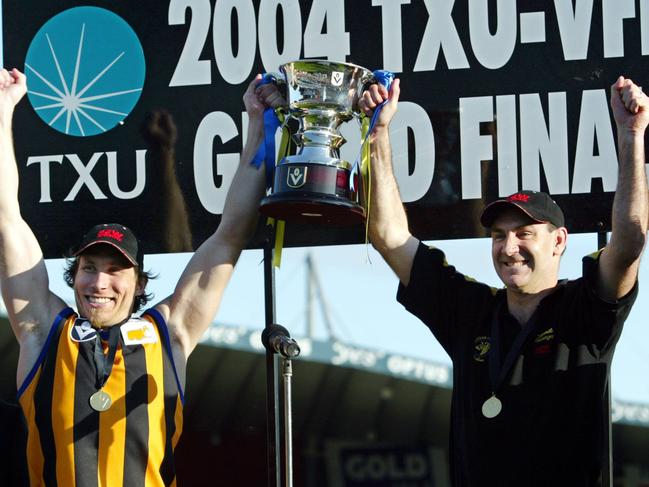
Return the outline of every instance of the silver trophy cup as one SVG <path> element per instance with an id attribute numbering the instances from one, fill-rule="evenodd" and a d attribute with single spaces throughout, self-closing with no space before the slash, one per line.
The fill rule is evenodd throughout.
<path id="1" fill-rule="evenodd" d="M 341 124 L 359 115 L 358 102 L 365 86 L 374 80 L 372 72 L 358 65 L 316 60 L 302 60 L 282 65 L 280 69 L 285 78 L 288 106 L 288 116 L 298 122 L 298 129 L 293 138 L 298 148 L 296 154 L 285 157 L 276 165 L 272 193 L 261 201 L 260 211 L 264 214 L 281 220 L 314 223 L 354 224 L 364 221 L 366 214 L 364 206 L 365 197 L 358 171 L 352 172 L 352 164 L 340 158 L 340 148 L 346 141 L 338 130 Z"/>

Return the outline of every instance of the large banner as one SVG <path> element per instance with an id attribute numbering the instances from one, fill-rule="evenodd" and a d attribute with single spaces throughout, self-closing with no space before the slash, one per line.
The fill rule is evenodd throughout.
<path id="1" fill-rule="evenodd" d="M 305 57 L 352 62 L 368 68 L 393 70 L 403 81 L 400 108 L 391 128 L 395 170 L 414 234 L 423 240 L 485 235 L 477 222 L 483 202 L 523 189 L 547 189 L 564 208 L 570 232 L 590 232 L 610 229 L 610 208 L 617 177 L 615 131 L 608 103 L 609 87 L 620 73 L 644 83 L 649 50 L 649 2 L 632 0 L 339 0 L 187 0 L 57 1 L 3 1 L 5 65 L 20 67 L 28 76 L 29 94 L 16 113 L 14 131 L 21 182 L 20 197 L 23 212 L 49 256 L 60 256 L 82 231 L 100 221 L 118 221 L 137 229 L 147 252 L 185 251 L 197 246 L 217 227 L 248 125 L 241 94 L 257 72 L 276 72 L 281 64 Z M 287 246 L 361 242 L 364 228 L 327 228 L 288 225 Z M 358 156 L 360 131 L 352 120 L 344 130 L 343 158 L 352 161 Z M 260 245 L 265 234 L 261 228 L 253 245 Z"/>

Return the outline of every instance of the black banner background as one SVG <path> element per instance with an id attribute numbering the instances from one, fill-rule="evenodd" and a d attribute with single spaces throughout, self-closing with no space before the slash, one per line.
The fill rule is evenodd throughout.
<path id="1" fill-rule="evenodd" d="M 245 82 L 233 85 L 223 80 L 216 65 L 211 35 L 206 39 L 200 59 L 212 60 L 212 82 L 208 85 L 173 87 L 168 86 L 187 38 L 192 18 L 187 9 L 185 25 L 168 25 L 169 3 L 156 0 L 124 1 L 3 1 L 5 66 L 23 68 L 30 41 L 47 20 L 68 8 L 84 5 L 100 6 L 117 14 L 130 24 L 142 42 L 147 66 L 146 79 L 140 100 L 122 125 L 94 137 L 71 137 L 55 131 L 42 122 L 25 99 L 15 114 L 14 128 L 16 152 L 21 179 L 20 200 L 24 216 L 36 234 L 47 257 L 58 257 L 78 240 L 81 233 L 97 222 L 118 221 L 134 228 L 143 241 L 146 253 L 189 250 L 176 242 L 186 234 L 185 226 L 165 216 L 169 193 L 153 150 L 148 152 L 146 166 L 146 187 L 140 196 L 129 200 L 119 200 L 106 191 L 108 198 L 96 201 L 85 186 L 72 201 L 62 201 L 79 177 L 75 169 L 67 162 L 51 166 L 51 203 L 40 203 L 39 165 L 25 166 L 29 155 L 76 154 L 86 163 L 95 152 L 117 151 L 120 187 L 131 188 L 135 182 L 135 151 L 148 148 L 139 130 L 150 111 L 163 107 L 172 115 L 178 130 L 175 170 L 188 212 L 192 246 L 196 247 L 215 230 L 221 216 L 207 212 L 197 195 L 193 165 L 196 129 L 207 114 L 215 110 L 228 113 L 236 125 L 240 135 L 225 143 L 215 138 L 213 155 L 240 152 L 242 141 L 242 93 L 254 73 L 264 71 L 258 47 L 255 62 Z M 537 0 L 517 3 L 517 12 L 545 12 L 545 42 L 520 43 L 520 31 L 512 56 L 504 66 L 494 70 L 482 66 L 472 51 L 468 17 L 471 2 L 457 0 L 451 14 L 470 67 L 466 69 L 448 69 L 443 53 L 439 51 L 435 70 L 413 71 L 429 17 L 424 0 L 414 0 L 401 6 L 403 72 L 396 73 L 402 80 L 401 100 L 415 103 L 427 111 L 435 134 L 435 170 L 432 183 L 424 197 L 406 204 L 413 233 L 422 240 L 485 236 L 477 221 L 482 204 L 498 196 L 497 149 L 494 142 L 494 160 L 482 164 L 483 189 L 481 198 L 462 199 L 459 123 L 459 98 L 538 93 L 547 113 L 547 93 L 566 92 L 569 172 L 572 177 L 582 91 L 608 89 L 619 73 L 643 83 L 647 70 L 641 51 L 640 2 L 635 2 L 637 18 L 624 20 L 624 57 L 605 58 L 603 45 L 602 2 L 593 2 L 587 60 L 565 61 L 553 3 Z M 350 52 L 346 60 L 375 70 L 383 67 L 382 11 L 369 0 L 345 0 L 345 28 L 350 37 Z M 591 232 L 609 229 L 612 192 L 604 192 L 600 181 L 594 178 L 591 193 L 553 195 L 566 213 L 570 232 Z M 293 246 L 356 243 L 364 240 L 364 228 L 341 228 L 288 225 L 286 245 Z M 107 189 L 107 166 L 104 160 L 93 169 L 92 177 L 102 189 Z M 497 32 L 497 1 L 489 1 L 491 33 Z M 313 2 L 300 1 L 303 31 Z M 417 162 L 411 132 L 408 159 L 411 170 Z M 252 247 L 260 247 L 265 233 L 261 225 Z M 260 1 L 240 0 L 238 4 L 253 4 L 258 16 Z M 548 188 L 541 168 L 541 189 Z M 231 22 L 236 40 L 236 15 Z M 493 132 L 493 128 L 482 127 L 482 133 Z"/>

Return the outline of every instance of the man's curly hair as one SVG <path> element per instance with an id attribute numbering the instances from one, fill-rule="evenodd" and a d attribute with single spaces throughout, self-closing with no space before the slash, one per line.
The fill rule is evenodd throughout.
<path id="1" fill-rule="evenodd" d="M 79 264 L 79 256 L 75 256 L 73 252 L 68 252 L 66 259 L 66 263 L 64 271 L 64 280 L 69 287 L 73 288 L 75 278 Z M 152 293 L 143 292 L 141 295 L 134 295 L 133 312 L 136 312 L 143 308 L 153 297 Z M 137 276 L 138 283 L 142 284 L 142 287 L 145 288 L 149 280 L 157 278 L 157 276 L 145 271 L 138 266 L 134 266 Z"/>

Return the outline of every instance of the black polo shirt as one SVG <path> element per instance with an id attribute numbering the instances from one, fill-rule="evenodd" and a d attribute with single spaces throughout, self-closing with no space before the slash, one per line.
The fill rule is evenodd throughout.
<path id="1" fill-rule="evenodd" d="M 505 290 L 493 288 L 468 278 L 447 264 L 441 251 L 421 244 L 416 254 L 408 287 L 400 285 L 397 300 L 427 325 L 453 360 L 453 386 L 450 445 L 451 475 L 454 486 L 595 486 L 600 478 L 604 452 L 603 403 L 608 369 L 624 322 L 637 295 L 637 286 L 624 298 L 615 303 L 606 302 L 596 295 L 593 284 L 597 271 L 597 253 L 583 259 L 583 278 L 560 281 L 555 290 L 541 301 L 535 313 L 531 330 L 503 383 L 495 393 L 502 403 L 502 412 L 490 420 L 482 415 L 482 405 L 493 393 L 489 370 L 489 354 L 494 351 L 493 327 L 498 327 L 502 364 L 522 326 L 508 313 Z"/>

